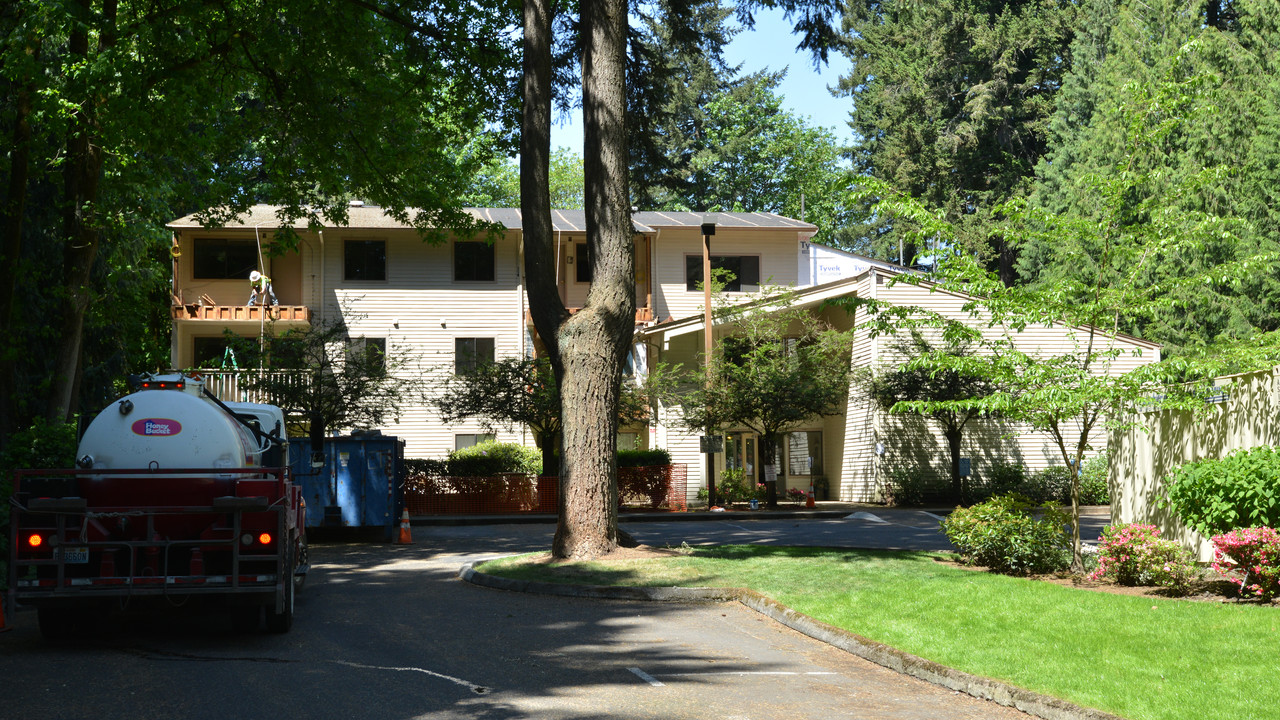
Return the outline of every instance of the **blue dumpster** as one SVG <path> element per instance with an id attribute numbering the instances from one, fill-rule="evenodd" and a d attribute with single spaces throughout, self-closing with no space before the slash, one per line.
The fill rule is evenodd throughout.
<path id="1" fill-rule="evenodd" d="M 300 483 L 306 503 L 306 524 L 308 528 L 383 528 L 386 541 L 393 539 L 403 505 L 402 483 L 404 475 L 404 442 L 397 437 L 370 434 L 365 435 L 325 438 L 323 444 L 323 466 L 313 467 L 311 442 L 305 437 L 290 440 L 290 464 L 294 481 Z"/>

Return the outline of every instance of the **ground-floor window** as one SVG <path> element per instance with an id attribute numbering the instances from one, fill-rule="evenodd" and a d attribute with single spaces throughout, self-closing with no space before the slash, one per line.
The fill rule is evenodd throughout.
<path id="1" fill-rule="evenodd" d="M 480 433 L 478 434 L 455 434 L 455 450 L 459 450 L 486 442 L 492 442 L 496 440 L 496 435 Z"/>

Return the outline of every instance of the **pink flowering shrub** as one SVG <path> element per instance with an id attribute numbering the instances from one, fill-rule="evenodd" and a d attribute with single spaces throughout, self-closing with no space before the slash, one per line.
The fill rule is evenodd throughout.
<path id="1" fill-rule="evenodd" d="M 1159 538 L 1160 530 L 1153 525 L 1135 524 L 1104 527 L 1098 554 L 1098 567 L 1089 577 L 1094 580 L 1106 579 L 1126 586 L 1158 586 L 1166 588 L 1175 594 L 1186 594 L 1197 572 L 1191 552 L 1174 541 Z"/>
<path id="2" fill-rule="evenodd" d="M 1234 530 L 1215 536 L 1211 540 L 1214 546 L 1214 569 L 1229 580 L 1238 585 L 1242 596 L 1256 595 L 1265 600 L 1280 594 L 1280 531 L 1267 527 L 1254 527 Z"/>

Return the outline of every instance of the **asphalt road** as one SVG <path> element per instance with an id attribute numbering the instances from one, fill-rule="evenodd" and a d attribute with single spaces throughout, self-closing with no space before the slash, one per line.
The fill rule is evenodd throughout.
<path id="1" fill-rule="evenodd" d="M 514 594 L 472 586 L 456 579 L 462 563 L 501 554 L 547 548 L 552 530 L 550 525 L 500 525 L 471 527 L 414 527 L 415 545 L 333 544 L 313 546 L 313 573 L 299 598 L 294 629 L 287 635 L 236 634 L 224 613 L 187 608 L 112 617 L 97 634 L 72 643 L 50 644 L 40 639 L 32 611 L 9 617 L 14 630 L 0 635 L 0 718 L 342 718 L 582 718 L 718 718 L 751 720 L 857 718 L 1012 718 L 1024 715 L 893 673 L 784 628 L 736 604 L 692 605 L 598 601 Z M 700 542 L 727 534 L 744 542 L 790 542 L 796 522 L 736 521 L 626 524 L 643 542 Z M 815 521 L 808 529 L 813 538 L 871 532 L 859 524 L 886 525 L 865 521 Z M 917 531 L 902 523 L 895 532 L 910 534 Z"/>

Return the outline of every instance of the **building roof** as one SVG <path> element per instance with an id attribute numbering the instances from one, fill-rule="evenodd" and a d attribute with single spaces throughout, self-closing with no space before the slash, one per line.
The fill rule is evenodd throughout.
<path id="1" fill-rule="evenodd" d="M 793 229 L 799 231 L 817 231 L 817 226 L 772 213 L 714 213 L 714 221 L 718 227 L 741 229 Z M 636 233 L 650 233 L 662 228 L 699 227 L 704 220 L 705 214 L 692 212 L 669 212 L 645 211 L 632 214 Z M 405 229 L 413 227 L 388 215 L 382 207 L 367 205 L 353 205 L 348 208 L 348 222 L 341 227 L 356 229 Z M 217 227 L 228 228 L 278 228 L 285 225 L 279 215 L 282 207 L 269 205 L 253 205 L 244 216 Z M 480 220 L 497 223 L 510 230 L 522 229 L 521 211 L 517 208 L 464 208 L 465 212 Z M 553 231 L 562 232 L 586 232 L 585 210 L 552 210 Z M 172 229 L 204 228 L 193 214 L 172 221 L 166 226 Z M 291 226 L 300 229 L 306 226 L 305 221 L 293 221 Z"/>
<path id="2" fill-rule="evenodd" d="M 849 295 L 869 273 L 892 275 L 915 274 L 908 269 L 895 266 L 889 268 L 871 267 L 856 275 L 817 285 L 795 289 L 791 296 L 791 307 L 816 307 L 829 300 Z M 664 337 L 668 338 L 703 331 L 705 314 L 699 313 L 684 318 L 667 320 L 644 328 L 636 328 L 636 338 Z M 1138 345 L 1154 349 L 1162 349 L 1162 344 L 1123 333 L 1113 333 L 1114 337 Z M 946 294 L 970 300 L 970 296 L 943 288 L 928 280 L 921 279 L 914 281 L 934 292 Z M 778 301 L 774 299 L 764 300 L 754 299 L 743 303 L 749 307 L 753 302 L 766 312 L 775 307 Z M 1053 326 L 1062 326 L 1057 321 Z"/>

